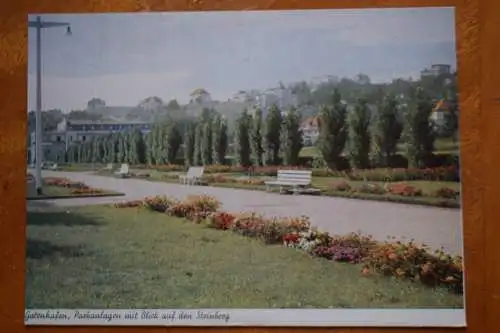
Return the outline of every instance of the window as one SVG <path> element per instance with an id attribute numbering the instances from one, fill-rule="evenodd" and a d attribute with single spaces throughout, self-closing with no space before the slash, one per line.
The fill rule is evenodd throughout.
<path id="1" fill-rule="evenodd" d="M 82 141 L 86 141 L 86 136 L 82 136 Z"/>

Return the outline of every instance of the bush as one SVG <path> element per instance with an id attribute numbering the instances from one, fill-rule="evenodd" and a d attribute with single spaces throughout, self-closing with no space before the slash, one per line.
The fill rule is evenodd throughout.
<path id="1" fill-rule="evenodd" d="M 355 188 L 355 191 L 359 193 L 370 194 L 380 194 L 378 195 L 386 194 L 387 191 L 381 186 L 376 184 L 362 184 Z"/>
<path id="2" fill-rule="evenodd" d="M 352 188 L 348 183 L 344 181 L 339 181 L 341 182 L 334 182 L 331 187 L 331 189 L 334 191 L 345 192 L 349 192 L 353 189 Z"/>
<path id="3" fill-rule="evenodd" d="M 128 201 L 114 204 L 114 207 L 117 208 L 127 208 L 140 207 L 144 205 L 144 202 L 141 200 L 136 200 L 132 201 Z"/>
<path id="4" fill-rule="evenodd" d="M 395 276 L 399 278 L 408 278 L 414 280 L 418 280 L 426 285 L 433 286 L 444 285 L 457 292 L 462 292 L 463 276 L 463 266 L 461 257 L 453 257 L 445 254 L 441 251 L 431 254 L 425 246 L 420 247 L 411 242 L 405 244 L 400 242 L 384 242 L 375 246 L 364 261 L 371 268 L 386 275 Z"/>
<path id="5" fill-rule="evenodd" d="M 77 195 L 87 195 L 100 194 L 104 192 L 100 189 L 98 189 L 87 187 L 85 188 L 77 188 L 71 191 L 72 194 Z"/>
<path id="6" fill-rule="evenodd" d="M 460 192 L 454 189 L 445 187 L 443 187 L 438 189 L 432 194 L 432 195 L 439 198 L 453 199 L 457 199 L 459 197 L 460 193 Z"/>
<path id="7" fill-rule="evenodd" d="M 355 247 L 338 245 L 331 245 L 329 246 L 319 246 L 315 248 L 312 252 L 314 256 L 325 258 L 329 260 L 333 260 L 338 262 L 357 263 L 361 262 L 363 259 L 360 249 Z"/>
<path id="8" fill-rule="evenodd" d="M 153 196 L 151 197 L 146 197 L 143 202 L 145 207 L 154 211 L 161 212 L 166 212 L 168 208 L 175 204 L 176 202 L 177 201 L 166 196 Z"/>
<path id="9" fill-rule="evenodd" d="M 235 215 L 224 212 L 215 212 L 210 215 L 207 219 L 207 225 L 212 228 L 214 228 L 220 230 L 226 230 L 230 229 L 236 217 Z"/>
<path id="10" fill-rule="evenodd" d="M 402 181 L 422 180 L 435 181 L 457 181 L 457 169 L 453 165 L 448 167 L 420 169 L 405 169 L 401 168 L 397 169 L 392 169 L 388 168 L 380 169 L 352 170 L 349 172 L 345 173 L 345 177 L 351 180 L 395 182 Z"/>
<path id="11" fill-rule="evenodd" d="M 400 183 L 398 184 L 389 184 L 387 187 L 388 192 L 391 194 L 410 197 L 421 196 L 422 196 L 422 191 L 421 189 L 414 186 L 411 186 L 405 183 Z"/>

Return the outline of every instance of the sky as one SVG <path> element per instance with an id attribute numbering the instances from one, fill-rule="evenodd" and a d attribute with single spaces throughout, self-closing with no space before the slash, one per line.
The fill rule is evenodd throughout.
<path id="1" fill-rule="evenodd" d="M 281 80 L 283 83 L 313 79 L 330 75 L 353 77 L 360 73 L 368 74 L 375 83 L 399 77 L 418 77 L 420 70 L 434 63 L 445 63 L 456 67 L 454 8 L 438 8 L 339 10 L 207 12 L 43 15 L 42 20 L 66 22 L 71 23 L 72 35 L 67 37 L 65 28 L 42 29 L 42 109 L 58 108 L 67 111 L 85 108 L 87 101 L 94 97 L 102 98 L 110 106 L 134 106 L 147 97 L 157 96 L 166 101 L 174 98 L 183 104 L 189 100 L 189 94 L 197 88 L 205 88 L 214 99 L 226 100 L 239 90 L 275 88 Z M 28 36 L 28 109 L 35 109 L 36 37 L 35 30 L 30 28 Z"/>

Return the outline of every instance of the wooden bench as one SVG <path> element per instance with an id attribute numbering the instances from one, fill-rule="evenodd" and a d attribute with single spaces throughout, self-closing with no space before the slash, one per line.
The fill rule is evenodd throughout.
<path id="1" fill-rule="evenodd" d="M 121 168 L 116 172 L 115 171 L 115 175 L 116 175 L 120 177 L 124 178 L 128 176 L 129 176 L 129 165 L 127 164 L 121 164 Z"/>
<path id="2" fill-rule="evenodd" d="M 204 173 L 204 167 L 202 166 L 191 166 L 185 175 L 180 175 L 179 177 L 180 181 L 182 184 L 193 185 L 199 184 Z"/>
<path id="3" fill-rule="evenodd" d="M 312 177 L 312 170 L 278 170 L 276 180 L 268 181 L 265 182 L 266 190 L 269 191 L 274 187 L 280 187 L 280 193 L 285 193 L 290 192 L 294 194 L 299 194 L 303 193 L 312 194 L 318 194 L 322 190 L 311 187 Z"/>

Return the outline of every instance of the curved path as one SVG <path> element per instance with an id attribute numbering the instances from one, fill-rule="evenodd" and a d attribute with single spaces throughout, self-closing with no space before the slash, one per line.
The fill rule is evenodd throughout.
<path id="1" fill-rule="evenodd" d="M 121 179 L 76 172 L 58 172 L 44 171 L 44 176 L 67 177 L 76 181 L 81 181 L 90 186 L 126 193 L 125 197 L 60 199 L 29 202 L 28 206 L 33 206 L 47 204 L 59 206 L 70 206 L 118 202 L 143 198 L 152 195 L 167 195 L 180 198 L 193 194 L 207 194 L 217 197 L 222 203 L 225 210 L 231 212 L 256 211 L 268 216 L 295 216 L 304 215 L 309 216 L 313 225 L 333 234 L 343 234 L 358 230 L 369 234 L 380 240 L 386 239 L 388 235 L 410 239 L 424 243 L 434 248 L 443 247 L 446 251 L 462 255 L 463 249 L 461 211 L 456 209 L 439 208 L 383 202 L 327 197 L 299 195 L 283 195 L 258 191 L 200 186 L 189 186 L 135 179 Z"/>

